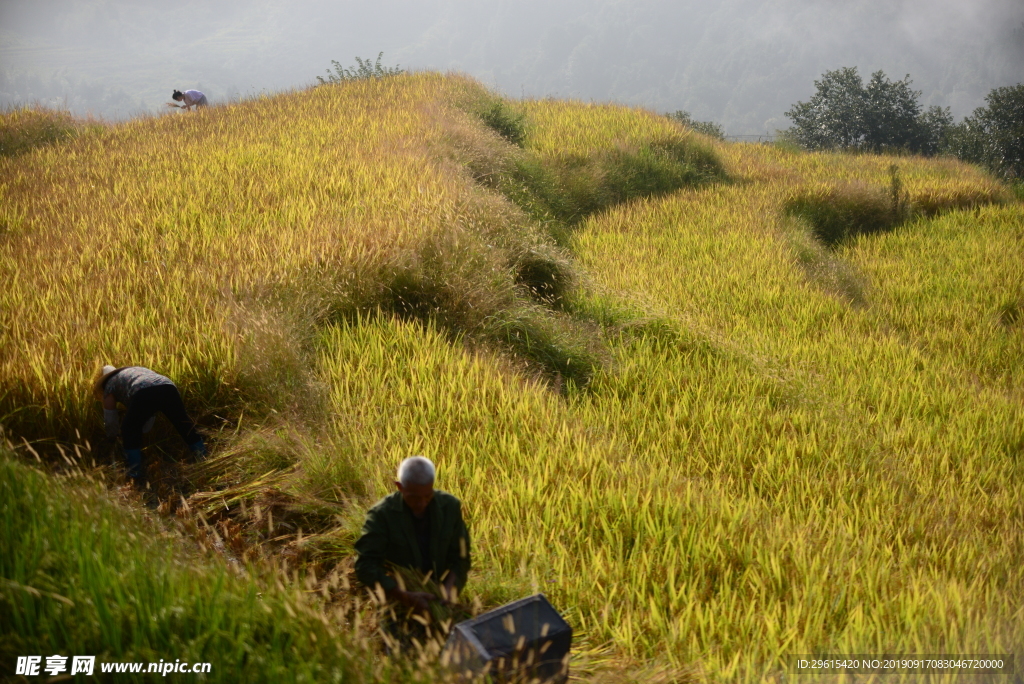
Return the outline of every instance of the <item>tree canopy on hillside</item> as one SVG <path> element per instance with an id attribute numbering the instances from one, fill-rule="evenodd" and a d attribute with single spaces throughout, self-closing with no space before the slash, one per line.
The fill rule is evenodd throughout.
<path id="1" fill-rule="evenodd" d="M 820 80 L 815 81 L 817 92 L 809 101 L 795 103 L 786 114 L 795 124 L 788 131 L 798 143 L 809 149 L 860 149 L 879 151 L 900 149 L 925 154 L 933 154 L 938 151 L 946 131 L 953 123 L 948 108 L 932 107 L 924 111 L 919 102 L 921 92 L 912 90 L 909 74 L 903 80 L 891 81 L 881 70 L 874 73 L 865 85 L 856 67 L 845 67 L 834 71 L 826 71 Z"/>
<path id="2" fill-rule="evenodd" d="M 1013 86 L 993 89 L 986 98 L 987 105 L 977 109 L 961 123 L 951 128 L 946 146 L 947 151 L 962 159 L 987 166 L 995 172 L 1008 177 L 1024 178 L 1024 82 Z"/>
<path id="3" fill-rule="evenodd" d="M 700 133 L 720 140 L 724 140 L 725 134 L 721 125 L 712 121 L 699 121 L 694 119 L 688 111 L 678 110 L 674 112 L 666 114 L 669 118 L 677 121 L 690 128 Z"/>

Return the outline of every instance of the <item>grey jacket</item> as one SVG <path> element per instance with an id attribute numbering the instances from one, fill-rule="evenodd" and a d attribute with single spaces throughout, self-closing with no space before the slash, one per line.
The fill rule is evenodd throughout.
<path id="1" fill-rule="evenodd" d="M 117 401 L 126 406 L 130 404 L 131 398 L 140 390 L 155 386 L 174 384 L 170 379 L 147 368 L 138 366 L 130 366 L 118 370 L 112 373 L 104 383 L 103 388 L 104 393 L 113 395 Z"/>

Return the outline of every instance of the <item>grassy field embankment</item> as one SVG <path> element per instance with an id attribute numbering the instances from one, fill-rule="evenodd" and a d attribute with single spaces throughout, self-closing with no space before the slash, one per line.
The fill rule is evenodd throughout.
<path id="1" fill-rule="evenodd" d="M 466 79 L 423 74 L 323 87 L 207 111 L 96 128 L 0 160 L 0 370 L 0 415 L 12 441 L 27 437 L 44 456 L 85 440 L 97 463 L 111 457 L 87 385 L 100 362 L 146 364 L 174 378 L 211 437 L 213 457 L 199 468 L 169 464 L 179 446 L 164 426 L 149 450 L 155 491 L 173 511 L 181 489 L 246 561 L 279 558 L 316 573 L 345 566 L 366 505 L 385 492 L 399 458 L 421 452 L 440 464 L 440 485 L 465 501 L 476 552 L 467 598 L 489 606 L 540 588 L 578 629 L 582 672 L 632 668 L 642 680 L 655 668 L 680 679 L 747 682 L 775 676 L 792 653 L 1022 653 L 1024 411 L 1024 208 L 1001 185 L 975 169 L 952 161 L 795 153 L 774 147 L 715 143 L 653 114 L 621 107 L 553 101 L 503 102 Z"/>
<path id="2" fill-rule="evenodd" d="M 4 637 L 0 649 L 4 677 L 12 675 L 18 656 L 43 655 L 67 656 L 67 676 L 72 655 L 97 656 L 92 675 L 74 677 L 78 681 L 158 681 L 167 675 L 104 674 L 103 664 L 140 663 L 145 673 L 150 663 L 211 664 L 201 681 L 364 681 L 415 680 L 414 668 L 374 658 L 368 632 L 352 625 L 350 614 L 326 612 L 307 596 L 316 579 L 306 575 L 298 581 L 279 568 L 250 568 L 248 574 L 211 560 L 192 544 L 185 544 L 175 529 L 160 524 L 112 500 L 104 489 L 78 472 L 58 480 L 18 462 L 5 450 L 0 456 L 0 541 L 5 552 L 0 558 L 0 600 L 6 605 L 0 621 Z M 325 584 L 339 589 L 344 580 L 335 574 Z"/>

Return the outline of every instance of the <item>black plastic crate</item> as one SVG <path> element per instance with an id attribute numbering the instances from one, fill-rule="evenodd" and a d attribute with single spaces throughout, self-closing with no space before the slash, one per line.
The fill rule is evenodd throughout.
<path id="1" fill-rule="evenodd" d="M 495 682 L 525 682 L 536 681 L 557 684 L 567 681 L 569 656 L 572 638 L 572 629 L 541 593 L 512 602 L 455 625 L 447 641 L 441 661 L 468 680 L 490 675 Z"/>

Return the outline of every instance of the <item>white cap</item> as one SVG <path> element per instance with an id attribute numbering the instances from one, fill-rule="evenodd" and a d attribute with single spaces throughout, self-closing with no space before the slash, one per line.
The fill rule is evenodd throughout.
<path id="1" fill-rule="evenodd" d="M 113 366 L 109 365 L 104 365 L 101 371 L 102 375 L 105 376 L 111 373 L 117 369 Z"/>

